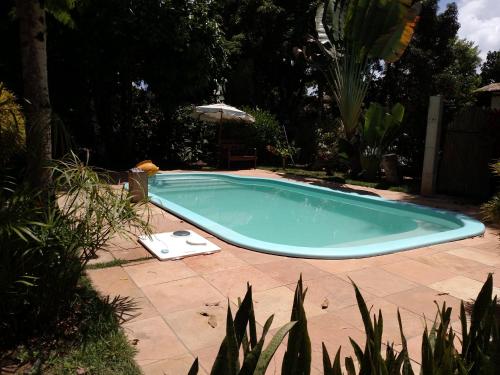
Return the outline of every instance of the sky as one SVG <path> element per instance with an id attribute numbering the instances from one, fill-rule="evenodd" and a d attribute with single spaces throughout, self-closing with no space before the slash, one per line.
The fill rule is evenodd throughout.
<path id="1" fill-rule="evenodd" d="M 458 19 L 461 26 L 459 32 L 459 37 L 474 41 L 479 46 L 480 52 L 480 56 L 484 61 L 489 50 L 500 50 L 500 0 L 456 0 L 459 13 Z M 440 10 L 445 9 L 446 4 L 452 2 L 448 0 L 439 0 Z"/>

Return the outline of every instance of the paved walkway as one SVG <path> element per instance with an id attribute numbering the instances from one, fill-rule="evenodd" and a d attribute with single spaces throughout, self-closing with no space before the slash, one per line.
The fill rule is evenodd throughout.
<path id="1" fill-rule="evenodd" d="M 262 326 L 269 315 L 276 314 L 272 327 L 276 328 L 289 321 L 295 284 L 301 272 L 308 290 L 305 305 L 312 344 L 313 374 L 321 372 L 321 343 L 324 341 L 332 357 L 341 344 L 343 356 L 353 354 L 347 337 L 351 337 L 364 346 L 364 331 L 349 278 L 357 283 L 369 305 L 383 312 L 385 337 L 401 347 L 396 312 L 399 306 L 411 356 L 416 368 L 419 368 L 421 337 L 425 323 L 433 320 L 436 312 L 433 300 L 453 307 L 454 327 L 459 331 L 458 317 L 460 300 L 474 298 L 489 272 L 500 272 L 500 256 L 499 229 L 487 228 L 485 236 L 372 258 L 345 260 L 314 260 L 290 258 L 259 253 L 230 245 L 152 205 L 152 224 L 155 232 L 193 229 L 222 248 L 220 253 L 174 261 L 161 262 L 154 259 L 134 240 L 116 239 L 96 262 L 104 262 L 114 259 L 141 260 L 118 267 L 90 270 L 88 274 L 96 288 L 103 294 L 134 297 L 141 309 L 139 316 L 123 325 L 130 339 L 138 339 L 136 360 L 146 374 L 185 374 L 196 356 L 200 359 L 200 373 L 209 372 L 225 332 L 225 317 L 228 300 L 234 313 L 238 297 L 243 297 L 248 281 L 253 287 L 257 323 Z M 476 215 L 479 207 L 465 205 L 442 198 L 426 199 L 401 193 L 344 185 L 344 189 L 370 193 L 391 199 L 410 201 L 463 212 Z M 238 174 L 282 178 L 279 174 L 262 170 L 236 171 Z M 280 374 L 280 361 L 285 349 L 281 347 L 267 373 Z M 500 277 L 495 279 L 496 292 L 500 292 Z M 328 308 L 322 309 L 324 300 L 328 298 Z"/>

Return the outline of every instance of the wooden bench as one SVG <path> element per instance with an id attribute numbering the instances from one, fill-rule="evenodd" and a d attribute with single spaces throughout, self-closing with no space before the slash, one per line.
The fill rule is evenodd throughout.
<path id="1" fill-rule="evenodd" d="M 257 157 L 256 148 L 250 148 L 245 145 L 241 143 L 237 143 L 233 141 L 222 141 L 220 147 L 221 145 L 221 157 L 226 161 L 228 170 L 231 168 L 231 162 L 253 162 L 253 167 L 256 168 Z"/>

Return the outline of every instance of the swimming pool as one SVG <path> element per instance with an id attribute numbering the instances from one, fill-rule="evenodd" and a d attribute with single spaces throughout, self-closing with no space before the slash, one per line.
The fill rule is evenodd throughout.
<path id="1" fill-rule="evenodd" d="M 245 248 L 275 254 L 298 257 L 336 259 L 365 257 L 394 252 L 481 235 L 484 231 L 484 225 L 478 221 L 461 214 L 405 203 L 283 180 L 237 176 L 228 174 L 202 173 L 182 173 L 178 174 L 158 174 L 149 178 L 149 195 L 152 202 L 226 241 Z"/>

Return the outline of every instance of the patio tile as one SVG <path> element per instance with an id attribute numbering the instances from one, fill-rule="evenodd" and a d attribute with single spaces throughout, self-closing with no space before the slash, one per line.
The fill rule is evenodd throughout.
<path id="1" fill-rule="evenodd" d="M 154 317 L 134 322 L 124 324 L 124 330 L 130 341 L 138 339 L 136 347 L 138 352 L 135 358 L 137 362 L 141 367 L 165 359 L 178 357 L 188 353 L 186 347 L 180 342 L 172 331 L 161 317 Z"/>
<path id="2" fill-rule="evenodd" d="M 138 315 L 129 321 L 135 321 L 150 318 L 158 315 L 158 313 L 145 296 L 143 292 L 137 287 L 124 271 L 121 267 L 111 267 L 111 268 L 88 270 L 87 274 L 97 291 L 105 296 L 109 296 L 112 298 L 116 296 L 129 297 L 134 301 L 138 310 L 130 312 L 133 314 Z"/>
<path id="3" fill-rule="evenodd" d="M 400 276 L 408 280 L 424 285 L 454 276 L 453 273 L 448 271 L 444 268 L 437 268 L 415 260 L 410 259 L 400 262 L 383 265 L 382 268 L 389 272 Z"/>
<path id="4" fill-rule="evenodd" d="M 465 259 L 469 259 L 490 266 L 495 266 L 500 264 L 500 254 L 492 252 L 484 251 L 474 248 L 470 247 L 463 247 L 457 249 L 448 251 L 448 253 Z"/>
<path id="5" fill-rule="evenodd" d="M 97 258 L 91 259 L 89 260 L 88 265 L 92 265 L 102 263 L 106 263 L 114 260 L 115 258 L 112 253 L 112 252 L 105 250 L 98 250 L 96 253 Z"/>
<path id="6" fill-rule="evenodd" d="M 164 315 L 164 318 L 176 333 L 179 338 L 186 346 L 189 350 L 194 351 L 204 348 L 220 344 L 225 336 L 226 330 L 227 303 L 222 303 L 218 306 L 200 306 L 195 308 L 173 312 Z M 216 322 L 217 326 L 213 327 L 209 324 L 209 317 L 201 314 L 207 314 L 211 316 L 211 322 Z M 236 308 L 233 304 L 231 307 L 234 319 Z"/>
<path id="7" fill-rule="evenodd" d="M 358 287 L 376 296 L 381 297 L 396 293 L 413 288 L 416 284 L 377 267 L 372 267 L 364 269 L 337 275 L 347 281 L 351 279 L 355 282 Z"/>
<path id="8" fill-rule="evenodd" d="M 139 287 L 147 286 L 185 278 L 196 275 L 195 273 L 181 261 L 165 261 L 161 262 L 156 260 L 151 262 L 135 265 L 131 265 L 125 268 L 125 270 Z"/>
<path id="9" fill-rule="evenodd" d="M 443 246 L 443 244 L 437 244 L 439 245 L 435 245 L 427 247 L 419 248 L 408 250 L 403 250 L 400 254 L 405 257 L 407 258 L 419 260 L 418 259 L 424 256 L 428 256 L 439 253 L 444 252 L 450 249 L 451 248 L 447 246 Z"/>
<path id="10" fill-rule="evenodd" d="M 160 313 L 164 315 L 177 311 L 195 308 L 202 308 L 207 303 L 223 303 L 227 299 L 200 276 L 187 278 L 160 284 L 144 286 L 142 289 L 145 294 Z"/>
<path id="11" fill-rule="evenodd" d="M 322 343 L 324 342 L 332 362 L 339 347 L 341 347 L 341 358 L 349 356 L 355 356 L 349 338 L 350 337 L 362 347 L 364 347 L 365 341 L 365 335 L 364 331 L 360 330 L 331 313 L 322 315 L 310 318 L 308 316 L 308 329 L 311 341 L 312 359 L 313 366 L 317 368 L 322 368 Z"/>
<path id="12" fill-rule="evenodd" d="M 256 320 L 259 324 L 263 326 L 269 317 L 274 314 L 274 318 L 272 328 L 278 328 L 290 321 L 291 313 L 293 305 L 294 292 L 284 286 L 282 286 L 277 288 L 271 289 L 253 294 L 254 305 Z M 318 306 L 317 306 L 306 299 L 304 306 L 308 318 L 326 313 Z"/>
<path id="13" fill-rule="evenodd" d="M 429 287 L 439 291 L 443 293 L 448 293 L 451 295 L 466 301 L 476 298 L 483 285 L 483 283 L 473 279 L 462 276 L 458 276 L 445 280 L 429 285 Z M 500 288 L 493 287 L 493 294 L 496 294 L 500 296 Z"/>
<path id="14" fill-rule="evenodd" d="M 357 305 L 354 289 L 351 283 L 333 276 L 328 276 L 326 277 L 304 281 L 304 286 L 308 288 L 306 300 L 319 308 L 327 298 L 328 300 L 328 307 L 325 311 L 331 311 L 340 309 L 349 306 Z M 375 296 L 363 290 L 363 297 L 367 300 L 374 299 Z M 287 287 L 294 292 L 297 284 L 288 284 Z"/>
<path id="15" fill-rule="evenodd" d="M 460 311 L 460 306 L 461 300 L 452 296 L 442 294 L 433 289 L 423 286 L 418 286 L 418 287 L 385 297 L 385 299 L 394 304 L 420 316 L 423 314 L 428 320 L 433 321 L 436 315 L 438 309 L 434 301 L 436 301 L 441 308 L 444 301 L 448 307 L 452 307 L 452 316 L 455 317 L 459 315 Z"/>
<path id="16" fill-rule="evenodd" d="M 367 302 L 367 306 L 370 310 L 370 314 L 372 318 L 376 313 L 376 316 L 381 309 L 382 313 L 384 326 L 383 342 L 389 341 L 397 344 L 401 343 L 400 333 L 397 315 L 398 306 L 383 299 L 378 299 Z M 426 322 L 424 318 L 407 310 L 400 308 L 400 312 L 404 331 L 406 337 L 410 337 L 422 334 Z M 364 332 L 364 327 L 358 306 L 356 305 L 332 312 L 332 314 L 347 323 Z"/>
<path id="17" fill-rule="evenodd" d="M 197 227 L 191 224 L 186 222 L 179 218 L 177 220 L 173 220 L 170 216 L 161 214 L 163 215 L 155 215 L 150 218 L 149 223 L 153 232 L 153 233 L 157 233 L 168 232 L 179 230 L 193 230 L 198 231 Z"/>
<path id="18" fill-rule="evenodd" d="M 148 365 L 142 367 L 142 371 L 144 375 L 170 375 L 187 374 L 189 370 L 195 359 L 192 355 L 186 354 L 178 357 L 171 358 Z M 207 373 L 200 367 L 198 374 L 203 375 Z"/>
<path id="19" fill-rule="evenodd" d="M 448 271 L 460 274 L 483 268 L 484 264 L 469 259 L 465 259 L 445 252 L 441 252 L 427 256 L 421 256 L 414 259 L 420 262 L 427 264 L 427 265 L 447 269 Z"/>
<path id="20" fill-rule="evenodd" d="M 465 273 L 464 276 L 469 277 L 478 281 L 482 283 L 484 283 L 487 279 L 488 274 L 491 273 L 493 274 L 493 285 L 500 288 L 500 267 L 484 267 L 486 268 L 476 270 L 468 273 Z"/>
<path id="21" fill-rule="evenodd" d="M 245 295 L 247 290 L 247 283 L 251 284 L 253 293 L 277 287 L 283 285 L 252 266 L 248 265 L 245 266 L 218 272 L 205 275 L 204 277 L 207 281 L 221 292 L 225 296 L 235 303 L 236 303 L 239 296 L 242 300 Z"/>
<path id="22" fill-rule="evenodd" d="M 308 280 L 328 276 L 328 273 L 317 268 L 299 259 L 286 258 L 281 260 L 255 265 L 256 268 L 272 277 L 272 278 L 285 284 L 293 283 L 298 281 L 301 273 L 303 280 Z"/>
<path id="23" fill-rule="evenodd" d="M 108 250 L 123 250 L 136 247 L 140 244 L 137 241 L 137 237 L 133 235 L 125 236 L 121 236 L 115 235 L 108 241 L 105 247 Z"/>
<path id="24" fill-rule="evenodd" d="M 232 254 L 249 264 L 254 265 L 266 263 L 284 259 L 288 259 L 286 257 L 264 253 L 247 249 L 239 248 L 235 246 L 231 246 L 227 248 Z M 218 245 L 221 247 L 225 249 L 224 245 Z"/>
<path id="25" fill-rule="evenodd" d="M 211 370 L 214 363 L 220 347 L 220 343 L 217 344 L 210 346 L 195 350 L 192 350 L 193 355 L 198 358 L 199 362 L 200 368 L 204 369 L 209 374 Z"/>
<path id="26" fill-rule="evenodd" d="M 229 252 L 223 250 L 213 254 L 206 255 L 192 256 L 184 259 L 183 262 L 190 268 L 194 271 L 199 274 L 206 274 L 235 268 L 247 265 L 244 261 L 236 257 Z"/>
<path id="27" fill-rule="evenodd" d="M 304 259 L 305 262 L 310 264 L 326 272 L 334 274 L 347 272 L 361 269 L 369 267 L 370 265 L 361 259 L 330 260 L 316 259 Z"/>

